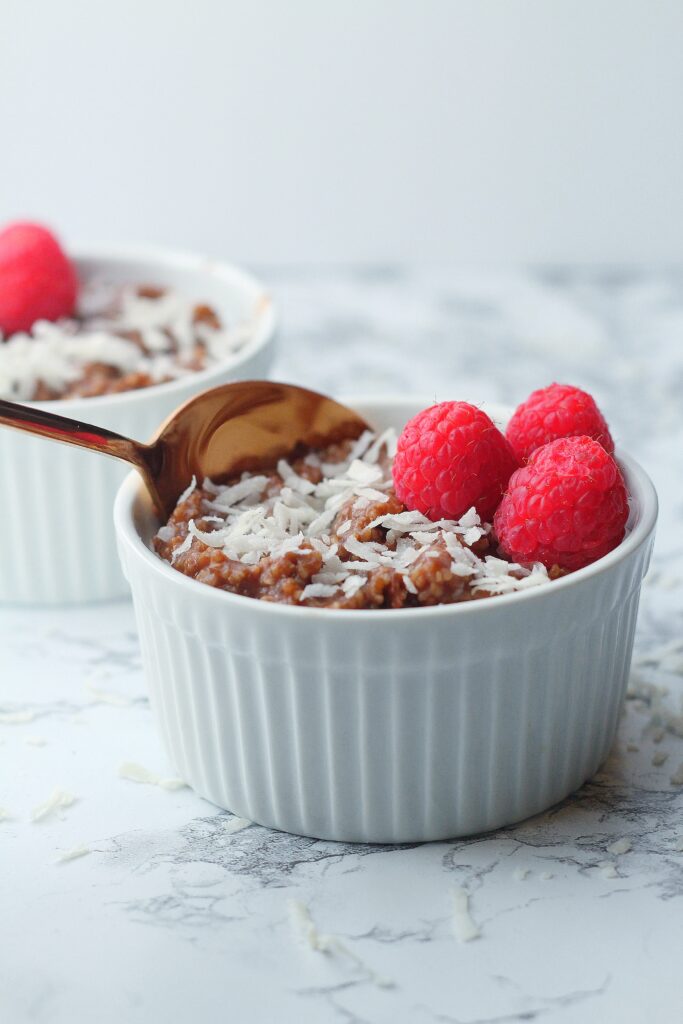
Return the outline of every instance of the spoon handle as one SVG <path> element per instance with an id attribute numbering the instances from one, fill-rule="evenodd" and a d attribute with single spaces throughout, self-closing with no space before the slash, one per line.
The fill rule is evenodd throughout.
<path id="1" fill-rule="evenodd" d="M 51 412 L 32 406 L 27 406 L 0 399 L 0 424 L 25 432 L 108 455 L 128 462 L 138 468 L 146 468 L 149 455 L 149 446 L 125 437 L 107 429 L 91 425 Z"/>

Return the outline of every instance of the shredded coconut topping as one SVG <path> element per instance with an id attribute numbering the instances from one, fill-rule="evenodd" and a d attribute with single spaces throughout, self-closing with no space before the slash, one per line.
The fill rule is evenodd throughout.
<path id="1" fill-rule="evenodd" d="M 204 346 L 206 365 L 232 359 L 252 336 L 253 325 L 246 321 L 229 328 L 195 321 L 196 302 L 174 291 L 166 291 L 155 297 L 140 295 L 134 286 L 117 287 L 95 279 L 82 286 L 78 314 L 82 319 L 65 319 L 57 322 L 37 321 L 29 333 L 15 333 L 4 340 L 0 331 L 0 398 L 28 401 L 33 398 L 36 388 L 41 382 L 52 391 L 60 392 L 81 378 L 87 366 L 98 362 L 114 368 L 122 374 L 136 373 L 145 374 L 155 383 L 178 378 L 198 368 L 192 362 L 197 344 Z M 135 332 L 142 345 L 120 335 L 125 332 Z"/>
<path id="2" fill-rule="evenodd" d="M 527 589 L 549 581 L 547 569 L 539 563 L 530 568 L 489 555 L 480 558 L 470 547 L 491 532 L 490 524 L 482 523 L 474 507 L 459 520 L 432 521 L 416 510 L 380 515 L 363 527 L 364 532 L 379 528 L 386 531 L 385 542 L 363 541 L 349 534 L 354 522 L 339 512 L 388 500 L 392 485 L 390 456 L 395 452 L 396 432 L 390 429 L 379 435 L 366 431 L 352 447 L 344 461 L 323 464 L 314 452 L 304 462 L 321 470 L 323 477 L 317 484 L 295 472 L 286 460 L 280 460 L 276 469 L 283 483 L 281 489 L 264 497 L 269 477 L 245 473 L 239 481 L 222 487 L 206 479 L 202 488 L 212 496 L 202 501 L 206 514 L 189 521 L 187 536 L 171 555 L 172 563 L 191 548 L 194 539 L 209 548 L 220 549 L 228 559 L 253 566 L 265 556 L 277 558 L 289 553 L 320 552 L 323 567 L 303 589 L 299 601 L 351 597 L 364 586 L 370 573 L 385 565 L 400 575 L 409 594 L 418 593 L 413 575 L 425 558 L 450 558 L 450 572 L 467 580 L 472 590 L 500 594 Z M 173 528 L 161 527 L 158 536 L 161 541 L 171 540 Z M 179 500 L 179 504 L 194 492 L 194 481 Z"/>
<path id="3" fill-rule="evenodd" d="M 71 806 L 76 800 L 75 796 L 65 791 L 56 788 L 47 800 L 33 809 L 31 816 L 32 822 L 38 822 Z"/>
<path id="4" fill-rule="evenodd" d="M 35 712 L 27 709 L 27 710 L 6 711 L 0 712 L 0 724 L 24 724 L 32 721 L 37 717 Z"/>
<path id="5" fill-rule="evenodd" d="M 300 900 L 290 898 L 288 905 L 291 927 L 295 934 L 313 951 L 329 956 L 346 960 L 351 966 L 358 970 L 371 982 L 381 988 L 392 988 L 396 985 L 392 980 L 378 973 L 371 968 L 351 949 L 337 936 L 320 932 L 313 921 L 308 906 Z"/>
<path id="6" fill-rule="evenodd" d="M 184 788 L 188 785 L 182 780 L 178 778 L 163 778 L 138 763 L 132 762 L 124 762 L 119 766 L 118 773 L 119 777 L 135 783 L 154 785 L 164 789 L 173 791 Z"/>
<path id="7" fill-rule="evenodd" d="M 605 860 L 598 862 L 597 866 L 601 871 L 602 877 L 609 879 L 619 878 L 619 876 L 614 862 L 609 860 Z"/>
<path id="8" fill-rule="evenodd" d="M 631 840 L 626 837 L 619 838 L 606 848 L 606 852 L 615 856 L 623 855 L 631 850 L 632 846 Z"/>
<path id="9" fill-rule="evenodd" d="M 66 850 L 56 859 L 56 863 L 66 863 L 88 855 L 93 852 L 90 848 L 84 845 L 79 845 L 79 846 Z"/>
<path id="10" fill-rule="evenodd" d="M 133 703 L 131 699 L 121 694 L 101 689 L 87 681 L 85 685 L 87 690 L 93 697 L 96 702 L 110 705 L 116 707 L 128 707 Z"/>
<path id="11" fill-rule="evenodd" d="M 228 835 L 235 834 L 248 828 L 254 823 L 249 819 L 237 816 L 233 816 L 224 823 L 224 833 Z"/>
<path id="12" fill-rule="evenodd" d="M 481 936 L 481 930 L 472 918 L 469 907 L 469 894 L 464 888 L 457 888 L 452 891 L 453 918 L 452 919 L 453 929 L 458 940 L 462 943 L 471 941 Z"/>

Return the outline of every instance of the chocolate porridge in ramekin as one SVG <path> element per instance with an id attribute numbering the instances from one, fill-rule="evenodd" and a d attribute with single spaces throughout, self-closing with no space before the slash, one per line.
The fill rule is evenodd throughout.
<path id="1" fill-rule="evenodd" d="M 192 298 L 170 287 L 146 282 L 117 284 L 96 276 L 81 283 L 74 315 L 53 322 L 39 319 L 28 332 L 17 332 L 0 341 L 0 398 L 21 401 L 46 401 L 107 396 L 172 381 L 219 364 L 235 361 L 251 337 L 252 327 L 247 321 L 227 325 L 215 307 L 198 296 Z"/>
<path id="2" fill-rule="evenodd" d="M 564 573 L 557 567 L 523 566 L 499 556 L 490 523 L 483 523 L 473 507 L 457 520 L 430 520 L 417 511 L 407 510 L 394 494 L 391 469 L 397 434 L 390 428 L 382 433 L 365 432 L 358 440 L 303 453 L 289 461 L 281 460 L 271 472 L 245 474 L 224 484 L 193 481 L 178 502 L 175 510 L 153 539 L 156 552 L 179 572 L 216 588 L 263 601 L 340 609 L 371 609 L 415 607 L 465 602 L 528 589 L 546 583 Z"/>
<path id="3" fill-rule="evenodd" d="M 30 329 L 9 331 L 0 346 L 0 397 L 24 403 L 144 441 L 174 409 L 200 391 L 233 380 L 267 376 L 275 348 L 276 316 L 271 298 L 262 283 L 238 267 L 201 256 L 145 247 L 141 248 L 95 248 L 71 254 L 79 286 L 74 311 L 51 322 L 38 320 Z M 44 440 L 7 430 L 0 432 L 0 470 L 6 483 L 3 529 L 0 533 L 0 603 L 60 605 L 111 599 L 129 593 L 116 553 L 110 514 L 115 495 L 126 470 L 121 464 L 71 447 L 46 444 Z"/>

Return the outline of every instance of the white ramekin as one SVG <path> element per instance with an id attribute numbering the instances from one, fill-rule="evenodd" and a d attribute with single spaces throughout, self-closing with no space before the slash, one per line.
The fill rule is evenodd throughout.
<path id="1" fill-rule="evenodd" d="M 3 497 L 2 529 L 0 533 L 0 602 L 19 604 L 67 604 L 115 598 L 129 592 L 118 561 L 111 512 L 116 492 L 127 471 L 124 465 L 80 449 L 56 444 L 0 427 L 0 475 Z M 148 283 L 171 287 L 215 307 L 227 325 L 249 318 L 255 324 L 252 338 L 234 359 L 165 384 L 109 396 L 28 403 L 144 441 L 175 408 L 198 392 L 230 380 L 266 376 L 272 360 L 276 320 L 270 298 L 257 280 L 236 267 L 196 256 L 154 249 L 78 250 L 75 256 L 81 280 L 100 275 L 115 283 Z"/>
<path id="2" fill-rule="evenodd" d="M 631 458 L 619 456 L 634 503 L 630 530 L 622 545 L 595 564 L 538 589 L 460 605 L 381 611 L 349 611 L 290 607 L 232 595 L 185 577 L 151 552 L 149 542 L 158 525 L 137 475 L 128 476 L 116 499 L 115 518 L 121 560 L 132 589 L 150 695 L 168 752 L 181 777 L 211 802 L 269 827 L 326 839 L 390 843 L 432 840 L 491 830 L 540 812 L 579 787 L 604 761 L 614 737 L 630 663 L 641 582 L 649 562 L 657 513 L 657 497 L 648 476 Z M 386 401 L 354 404 L 378 428 L 401 425 L 428 402 Z M 501 409 L 488 411 L 504 420 Z"/>

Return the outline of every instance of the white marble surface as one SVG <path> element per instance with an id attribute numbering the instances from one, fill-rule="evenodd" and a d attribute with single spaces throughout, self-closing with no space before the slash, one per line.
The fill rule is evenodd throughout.
<path id="1" fill-rule="evenodd" d="M 125 603 L 67 611 L 0 610 L 0 804 L 9 816 L 0 823 L 0 1019 L 4 1024 L 217 1021 L 384 1022 L 482 1024 L 537 1020 L 575 1024 L 681 1020 L 679 975 L 683 933 L 683 788 L 670 780 L 683 761 L 683 488 L 680 475 L 683 446 L 683 275 L 655 273 L 477 274 L 437 268 L 420 272 L 270 272 L 285 322 L 277 375 L 346 394 L 411 390 L 427 396 L 515 401 L 550 379 L 570 380 L 593 389 L 619 438 L 653 473 L 663 508 L 652 571 L 643 591 L 633 682 L 614 752 L 599 776 L 559 807 L 524 824 L 469 840 L 399 848 L 343 846 L 273 833 L 254 825 L 234 832 L 234 820 L 184 789 L 173 791 L 119 777 L 121 763 L 136 762 L 165 778 L 171 773 L 152 727 L 139 660 L 132 609 Z M 314 951 L 291 926 L 289 900 L 305 903 L 319 932 L 338 938 Z M 463 944 L 454 929 L 452 891 L 466 889 L 480 936 Z M 74 804 L 36 823 L 30 815 L 57 787 L 76 796 Z M 83 847 L 88 853 L 60 863 L 63 852 Z"/>

